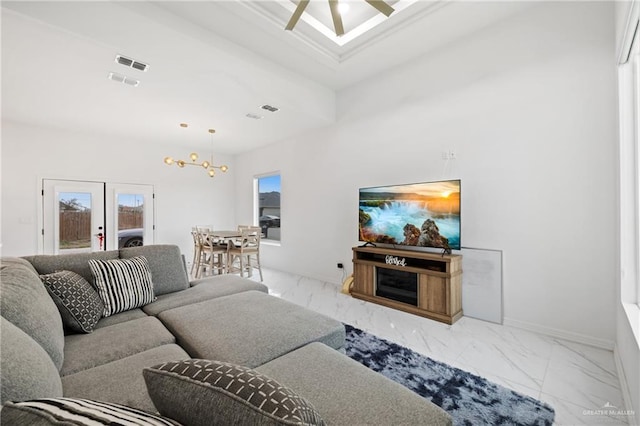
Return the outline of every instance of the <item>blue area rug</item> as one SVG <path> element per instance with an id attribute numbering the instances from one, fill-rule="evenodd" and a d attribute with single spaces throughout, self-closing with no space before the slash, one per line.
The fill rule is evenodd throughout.
<path id="1" fill-rule="evenodd" d="M 347 333 L 346 354 L 353 359 L 412 390 L 447 411 L 453 417 L 453 424 L 458 426 L 465 425 L 552 425 L 555 414 L 553 408 L 531 397 L 523 395 L 491 382 L 483 378 L 426 357 L 407 348 L 377 337 L 361 330 L 345 324 Z"/>

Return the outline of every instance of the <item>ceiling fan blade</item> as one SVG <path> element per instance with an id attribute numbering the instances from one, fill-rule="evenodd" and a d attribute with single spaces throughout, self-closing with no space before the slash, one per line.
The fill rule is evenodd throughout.
<path id="1" fill-rule="evenodd" d="M 290 19 L 285 28 L 285 30 L 293 30 L 298 21 L 308 4 L 310 0 L 300 0 L 298 4 L 296 9 Z"/>
<path id="2" fill-rule="evenodd" d="M 388 17 L 394 12 L 394 8 L 390 6 L 383 0 L 364 0 L 368 3 L 375 8 L 380 12 L 386 16 Z"/>
<path id="3" fill-rule="evenodd" d="M 334 25 L 336 36 L 340 36 L 344 34 L 344 30 L 342 21 L 341 16 L 338 10 L 338 0 L 329 0 L 330 9 Z"/>

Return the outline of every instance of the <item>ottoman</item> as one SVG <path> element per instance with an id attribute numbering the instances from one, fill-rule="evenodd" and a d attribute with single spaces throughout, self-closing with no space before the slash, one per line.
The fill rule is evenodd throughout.
<path id="1" fill-rule="evenodd" d="M 184 348 L 191 357 L 229 362 L 252 368 L 263 364 L 312 342 L 320 342 L 334 349 L 342 349 L 345 342 L 345 330 L 343 324 L 333 319 L 292 303 L 258 291 L 247 291 L 161 312 L 158 317 L 172 333 L 180 346 Z"/>
<path id="2" fill-rule="evenodd" d="M 314 406 L 327 425 L 405 425 L 452 426 L 452 419 L 444 410 L 407 388 L 368 368 L 346 356 L 319 343 L 313 343 L 258 367 L 255 370 L 289 387 Z"/>

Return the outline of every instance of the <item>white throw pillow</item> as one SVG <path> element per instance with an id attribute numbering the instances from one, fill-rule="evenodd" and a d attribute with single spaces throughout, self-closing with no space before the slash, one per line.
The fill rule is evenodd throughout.
<path id="1" fill-rule="evenodd" d="M 104 317 L 117 313 L 140 307 L 150 303 L 155 300 L 151 273 L 147 259 L 143 256 L 139 256 L 128 259 L 98 260 L 93 259 L 89 260 L 89 265 L 95 281 L 94 283 L 99 295 L 105 306 L 103 314 Z"/>

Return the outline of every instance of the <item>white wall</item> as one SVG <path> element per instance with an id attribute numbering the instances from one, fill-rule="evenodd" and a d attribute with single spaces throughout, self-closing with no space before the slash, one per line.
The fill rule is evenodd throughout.
<path id="1" fill-rule="evenodd" d="M 282 245 L 263 249 L 263 262 L 269 266 L 334 282 L 342 278 L 335 261 L 343 261 L 350 269 L 351 247 L 357 243 L 357 199 L 359 187 L 454 178 L 462 178 L 462 246 L 504 250 L 504 322 L 612 348 L 615 333 L 616 151 L 616 105 L 613 12 L 612 3 L 540 3 L 500 24 L 482 30 L 404 66 L 338 94 L 338 123 L 334 126 L 282 142 L 236 158 L 237 219 L 241 222 L 251 219 L 251 180 L 253 175 L 280 169 L 282 176 Z M 454 150 L 459 158 L 447 167 L 441 157 L 442 150 Z"/>
<path id="2" fill-rule="evenodd" d="M 38 214 L 41 179 L 45 178 L 151 184 L 155 186 L 156 198 L 156 243 L 178 244 L 189 261 L 192 254 L 191 226 L 198 224 L 213 224 L 220 227 L 235 227 L 235 210 L 232 202 L 234 183 L 232 159 L 220 155 L 215 158 L 230 165 L 230 171 L 211 180 L 202 169 L 191 168 L 179 169 L 175 166 L 170 168 L 163 163 L 163 158 L 168 155 L 186 159 L 190 151 L 178 152 L 175 147 L 156 146 L 152 143 L 134 140 L 125 140 L 107 135 L 84 134 L 2 121 L 1 195 L 2 209 L 1 228 L 2 256 L 15 256 L 37 253 L 39 235 Z"/>

